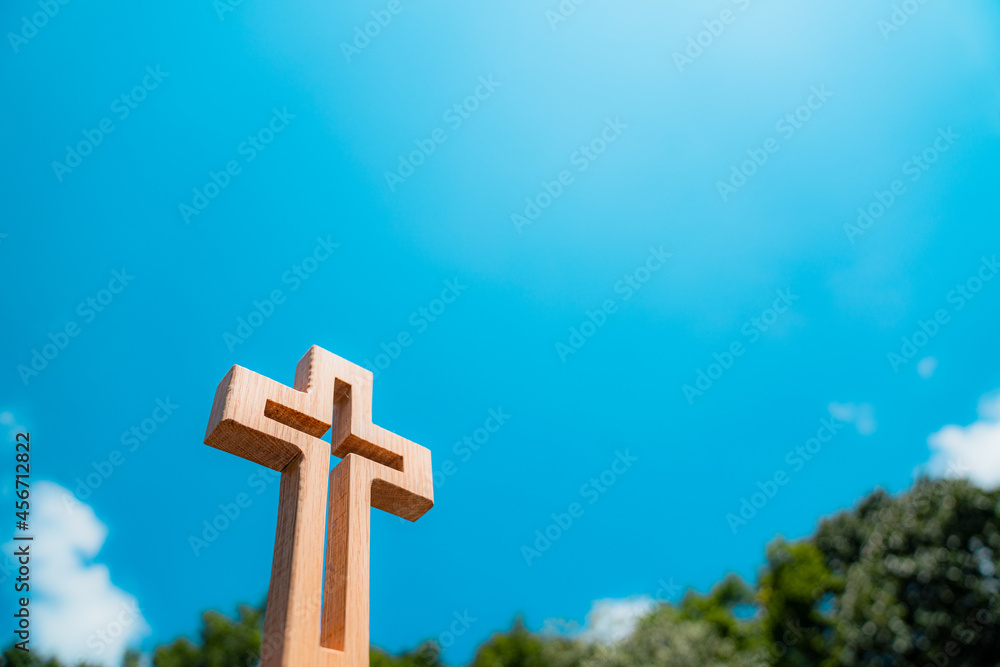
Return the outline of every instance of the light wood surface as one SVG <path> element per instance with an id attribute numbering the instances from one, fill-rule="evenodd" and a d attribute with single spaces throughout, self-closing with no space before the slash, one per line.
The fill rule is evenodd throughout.
<path id="1" fill-rule="evenodd" d="M 281 472 L 279 509 L 260 667 L 355 667 L 369 664 L 369 600 L 370 510 L 373 506 L 414 522 L 434 505 L 430 451 L 372 423 L 372 373 L 314 345 L 298 363 L 292 388 L 236 365 L 227 373 L 217 389 L 204 443 Z M 331 453 L 342 460 L 330 471 Z M 320 439 L 332 428 L 331 444 Z"/>

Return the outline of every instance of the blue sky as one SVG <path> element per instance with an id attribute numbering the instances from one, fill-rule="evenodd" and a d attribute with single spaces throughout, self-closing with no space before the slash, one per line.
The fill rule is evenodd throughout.
<path id="1" fill-rule="evenodd" d="M 233 363 L 290 384 L 297 361 L 313 343 L 376 369 L 375 422 L 431 449 L 440 479 L 434 509 L 414 525 L 373 513 L 372 641 L 398 651 L 447 631 L 456 613 L 477 619 L 444 653 L 455 664 L 520 612 L 534 629 L 553 618 L 582 620 L 595 600 L 657 594 L 665 581 L 704 590 L 731 570 L 752 578 L 769 539 L 807 535 L 819 520 L 879 486 L 902 490 L 931 456 L 927 438 L 947 425 L 976 423 L 980 398 L 1000 387 L 1000 349 L 996 346 L 1000 281 L 985 280 L 999 251 L 1000 12 L 994 2 L 891 3 L 707 2 L 672 8 L 659 3 L 558 2 L 469 3 L 181 2 L 156 7 L 80 0 L 53 6 L 20 0 L 0 8 L 0 71 L 6 96 L 0 140 L 4 338 L 0 368 L 0 412 L 33 434 L 32 477 L 75 491 L 108 533 L 99 554 L 81 542 L 79 567 L 106 566 L 113 585 L 137 599 L 148 628 L 142 648 L 195 631 L 201 611 L 261 602 L 268 584 L 278 484 L 263 482 L 255 465 L 201 444 L 215 387 Z M 253 502 L 197 556 L 189 540 L 242 492 Z M 780 472 L 787 480 L 744 526 L 726 519 Z M 523 551 L 575 502 L 583 513 L 536 558 Z M 457 444 L 483 427 L 492 409 L 510 416 L 476 451 Z M 393 359 L 376 357 L 403 333 L 413 341 Z M 98 488 L 78 487 L 115 457 Z M 807 444 L 836 415 L 843 426 Z M 443 308 L 435 301 L 448 288 L 459 296 Z M 122 440 L 134 426 L 146 439 Z"/>

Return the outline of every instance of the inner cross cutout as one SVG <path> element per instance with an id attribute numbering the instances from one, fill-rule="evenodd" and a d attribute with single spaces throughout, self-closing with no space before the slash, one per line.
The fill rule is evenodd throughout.
<path id="1" fill-rule="evenodd" d="M 434 505 L 430 451 L 372 423 L 373 373 L 314 345 L 297 364 L 294 389 L 235 365 L 218 385 L 204 443 L 281 472 L 280 499 L 260 667 L 358 667 L 369 664 L 369 603 L 370 507 L 375 507 L 414 522 Z M 343 459 L 330 471 L 330 453 Z M 331 444 L 320 439 L 332 428 Z M 324 536 L 326 540 L 326 560 L 323 564 Z"/>

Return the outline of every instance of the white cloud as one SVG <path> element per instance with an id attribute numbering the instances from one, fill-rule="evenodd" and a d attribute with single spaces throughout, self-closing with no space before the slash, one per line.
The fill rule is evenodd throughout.
<path id="1" fill-rule="evenodd" d="M 978 407 L 979 420 L 968 426 L 948 425 L 929 437 L 928 443 L 933 452 L 932 458 L 920 472 L 926 471 L 929 475 L 937 477 L 966 477 L 978 486 L 989 489 L 1000 486 L 1000 392 L 982 398 Z"/>
<path id="2" fill-rule="evenodd" d="M 542 632 L 571 635 L 585 641 L 603 644 L 612 644 L 627 638 L 635 629 L 639 620 L 654 610 L 658 603 L 650 597 L 645 595 L 619 599 L 604 599 L 594 602 L 587 615 L 585 624 L 582 628 L 575 620 L 568 622 L 562 619 L 550 619 L 545 622 Z"/>
<path id="3" fill-rule="evenodd" d="M 927 357 L 920 360 L 917 365 L 917 373 L 924 379 L 930 379 L 933 375 L 938 365 L 938 362 L 936 358 L 931 356 L 932 357 Z"/>
<path id="4" fill-rule="evenodd" d="M 829 404 L 828 409 L 831 415 L 840 421 L 853 424 L 859 434 L 867 436 L 873 434 L 877 429 L 877 422 L 874 416 L 874 410 L 872 405 L 868 403 L 857 404 L 853 403 L 849 403 L 843 404 L 835 402 Z"/>
<path id="5" fill-rule="evenodd" d="M 33 484 L 29 531 L 35 538 L 31 546 L 33 643 L 39 653 L 52 655 L 69 665 L 84 661 L 92 664 L 119 667 L 127 646 L 150 631 L 135 598 L 112 584 L 108 567 L 90 562 L 104 544 L 108 532 L 89 506 L 78 502 L 69 491 L 50 481 Z"/>

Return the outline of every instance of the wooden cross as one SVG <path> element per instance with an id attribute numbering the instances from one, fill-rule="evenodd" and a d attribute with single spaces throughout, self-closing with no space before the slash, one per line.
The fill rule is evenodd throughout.
<path id="1" fill-rule="evenodd" d="M 370 507 L 375 507 L 415 522 L 434 505 L 430 451 L 372 423 L 373 373 L 314 345 L 298 363 L 293 389 L 236 365 L 218 385 L 204 443 L 281 472 L 279 508 L 260 667 L 356 667 L 369 664 L 369 601 Z M 331 453 L 343 459 L 330 471 Z M 320 439 L 332 428 L 332 444 Z M 322 563 L 326 538 L 326 560 Z"/>

